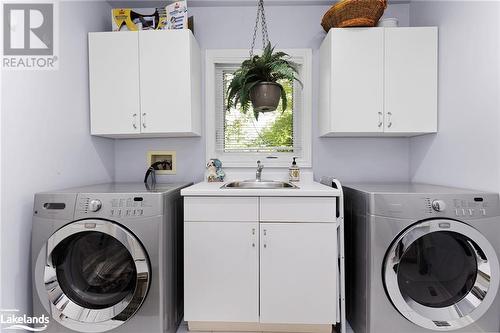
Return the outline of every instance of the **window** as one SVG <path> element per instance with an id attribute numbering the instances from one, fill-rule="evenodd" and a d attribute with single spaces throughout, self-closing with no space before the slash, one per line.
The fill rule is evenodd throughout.
<path id="1" fill-rule="evenodd" d="M 207 158 L 220 158 L 226 167 L 254 167 L 256 160 L 261 159 L 267 166 L 282 167 L 289 166 L 292 157 L 296 156 L 300 165 L 304 167 L 311 167 L 311 99 L 310 72 L 311 50 L 285 50 L 298 65 L 300 80 L 304 83 L 302 88 L 298 83 L 285 81 L 281 82 L 287 94 L 288 105 L 285 111 L 281 110 L 281 101 L 276 111 L 259 114 L 257 121 L 251 108 L 245 115 L 238 106 L 227 110 L 226 97 L 227 87 L 240 63 L 248 57 L 248 50 L 207 50 L 206 99 Z"/>

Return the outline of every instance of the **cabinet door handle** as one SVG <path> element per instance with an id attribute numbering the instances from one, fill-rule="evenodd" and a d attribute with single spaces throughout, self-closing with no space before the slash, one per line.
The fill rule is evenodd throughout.
<path id="1" fill-rule="evenodd" d="M 133 116 L 133 120 L 132 125 L 134 129 L 137 129 L 137 113 L 134 113 Z"/>
<path id="2" fill-rule="evenodd" d="M 252 235 L 255 235 L 255 230 L 256 232 L 255 228 L 252 228 Z"/>
<path id="3" fill-rule="evenodd" d="M 146 113 L 143 113 L 142 116 L 142 124 L 143 128 L 144 128 L 148 127 L 146 125 Z"/>
<path id="4" fill-rule="evenodd" d="M 392 114 L 391 112 L 387 112 L 388 118 L 388 123 L 387 127 L 390 128 L 392 125 Z"/>
<path id="5" fill-rule="evenodd" d="M 382 112 L 378 112 L 379 120 L 378 126 L 379 128 L 382 127 L 383 123 L 383 116 Z"/>
<path id="6" fill-rule="evenodd" d="M 267 248 L 267 244 L 264 238 L 263 243 L 263 248 Z M 266 236 L 267 234 L 267 229 L 263 229 L 263 236 Z"/>

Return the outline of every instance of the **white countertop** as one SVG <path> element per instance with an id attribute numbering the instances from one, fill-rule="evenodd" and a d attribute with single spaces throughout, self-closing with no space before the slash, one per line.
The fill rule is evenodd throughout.
<path id="1" fill-rule="evenodd" d="M 312 181 L 304 181 L 295 183 L 299 188 L 291 189 L 251 189 L 221 188 L 226 182 L 208 183 L 210 182 L 201 182 L 181 190 L 181 195 L 184 196 L 293 196 L 306 197 L 310 196 L 321 197 L 337 197 L 340 195 L 340 191 L 334 188 Z"/>

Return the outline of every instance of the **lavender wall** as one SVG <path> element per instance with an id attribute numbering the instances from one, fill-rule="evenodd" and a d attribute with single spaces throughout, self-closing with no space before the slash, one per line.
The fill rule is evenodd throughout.
<path id="1" fill-rule="evenodd" d="M 493 2 L 416 1 L 409 4 L 394 4 L 389 6 L 385 16 L 397 16 L 403 25 L 436 25 L 440 27 L 439 113 L 439 133 L 410 139 L 402 138 L 317 138 L 318 49 L 324 35 L 319 23 L 327 6 L 268 6 L 267 11 L 271 39 L 284 48 L 313 48 L 313 168 L 317 177 L 326 174 L 334 175 L 345 181 L 404 181 L 409 180 L 500 191 L 500 66 L 499 60 L 500 30 L 500 4 Z M 2 72 L 1 157 L 2 182 L 1 187 L 1 260 L 1 307 L 29 312 L 31 305 L 29 250 L 33 192 L 107 181 L 141 181 L 146 164 L 146 151 L 151 150 L 177 150 L 178 175 L 162 177 L 161 181 L 202 180 L 205 161 L 205 138 L 112 140 L 89 136 L 87 41 L 87 32 L 109 30 L 109 5 L 105 2 L 61 2 L 60 69 L 55 72 Z M 254 21 L 255 7 L 195 7 L 190 10 L 196 21 L 196 36 L 203 50 L 211 48 L 245 48 L 249 45 Z"/>
<path id="2" fill-rule="evenodd" d="M 8 309 L 18 308 L 22 313 L 30 313 L 31 303 L 30 244 L 32 217 L 33 195 L 37 192 L 94 183 L 112 181 L 114 174 L 114 140 L 96 138 L 89 135 L 89 107 L 88 84 L 87 31 L 103 31 L 109 27 L 109 5 L 104 2 L 61 2 L 60 7 L 60 69 L 56 71 L 22 71 L 2 72 L 1 101 L 2 112 L 1 116 L 2 134 L 1 156 L 2 162 L 1 261 L 1 308 Z"/>
<path id="3" fill-rule="evenodd" d="M 495 191 L 500 192 L 500 104 L 499 99 L 500 81 L 500 3 L 492 1 L 445 1 L 419 1 L 410 3 L 411 25 L 439 25 L 439 134 L 414 138 L 410 140 L 411 150 L 410 177 L 414 181 Z"/>
<path id="4" fill-rule="evenodd" d="M 317 115 L 319 47 L 325 35 L 320 25 L 321 17 L 328 8 L 327 6 L 267 6 L 266 11 L 271 40 L 283 48 L 313 48 L 313 168 L 316 177 L 323 175 L 334 175 L 345 181 L 361 181 L 365 180 L 380 181 L 407 181 L 409 176 L 409 139 L 403 138 L 318 138 L 317 123 Z M 189 139 L 145 139 L 115 140 L 115 176 L 117 181 L 138 181 L 142 179 L 146 166 L 146 154 L 148 150 L 177 150 L 177 175 L 161 176 L 160 181 L 202 180 L 205 162 L 205 141 L 202 137 Z M 235 6 L 233 7 L 194 7 L 189 10 L 195 18 L 195 27 L 196 37 L 203 51 L 207 49 L 222 48 L 248 48 L 251 40 L 256 11 L 256 7 Z M 393 4 L 388 7 L 385 16 L 399 18 L 403 27 L 409 24 L 409 4 Z"/>

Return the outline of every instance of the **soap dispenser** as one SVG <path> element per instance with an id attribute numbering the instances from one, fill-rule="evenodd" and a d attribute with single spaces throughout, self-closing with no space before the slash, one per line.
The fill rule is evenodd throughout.
<path id="1" fill-rule="evenodd" d="M 297 165 L 296 161 L 296 157 L 293 157 L 293 161 L 290 167 L 289 168 L 289 181 L 292 182 L 299 182 L 300 180 L 300 169 Z"/>

